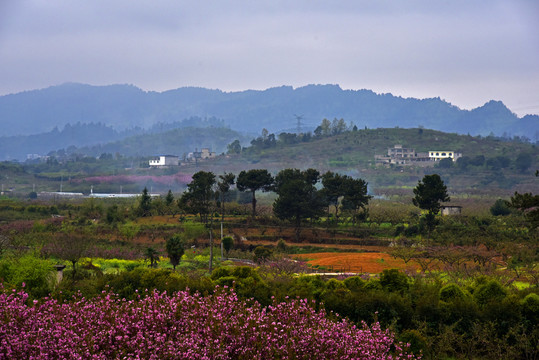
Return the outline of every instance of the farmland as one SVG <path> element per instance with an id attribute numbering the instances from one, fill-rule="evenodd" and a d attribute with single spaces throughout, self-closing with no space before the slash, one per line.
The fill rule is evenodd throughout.
<path id="1" fill-rule="evenodd" d="M 3 163 L 4 175 L 16 185 L 0 199 L 0 278 L 3 284 L 2 300 L 27 313 L 49 312 L 61 303 L 92 309 L 109 296 L 110 306 L 123 313 L 136 312 L 154 299 L 161 304 L 186 300 L 194 307 L 232 299 L 244 313 L 260 314 L 259 323 L 272 320 L 262 315 L 281 305 L 328 320 L 327 327 L 308 326 L 314 331 L 350 331 L 348 327 L 336 329 L 340 317 L 377 343 L 382 333 L 391 341 L 377 357 L 394 356 L 401 341 L 409 352 L 427 359 L 502 358 L 526 359 L 539 356 L 536 345 L 539 340 L 539 263 L 536 176 L 515 172 L 516 160 L 508 157 L 511 166 L 495 169 L 494 163 L 446 168 L 372 167 L 365 158 L 361 172 L 377 182 L 372 187 L 354 171 L 303 169 L 267 170 L 282 165 L 282 160 L 258 167 L 266 151 L 275 152 L 277 158 L 300 144 L 278 144 L 270 149 L 250 149 L 176 172 L 169 170 L 123 170 L 115 174 L 65 174 L 53 163 L 54 172 L 44 173 L 35 168 Z M 65 191 L 78 191 L 93 185 L 95 192 L 118 187 L 141 194 L 134 198 L 78 198 L 23 196 L 33 180 L 42 186 L 61 183 Z M 367 142 L 393 142 L 411 131 L 378 131 L 381 138 L 364 136 L 377 132 L 365 130 L 305 142 L 305 146 L 330 145 L 337 140 Z M 143 347 L 142 343 L 119 340 L 117 344 L 102 344 L 120 354 L 134 354 Z M 229 330 L 237 335 L 246 320 L 240 314 L 221 312 L 215 316 L 237 323 Z M 96 343 L 93 323 L 69 330 Z M 460 215 L 441 216 L 440 202 L 460 208 Z M 428 184 L 440 194 L 432 201 L 425 201 L 423 189 Z M 350 349 L 355 352 L 372 343 L 357 334 L 351 340 L 364 339 Z M 26 332 L 25 323 L 39 322 L 39 316 L 19 320 L 20 332 Z M 280 338 L 289 345 L 304 341 L 312 344 L 313 338 Z M 241 345 L 257 353 L 268 344 L 253 343 Z M 0 331 L 24 343 L 4 322 Z M 255 334 L 278 331 L 270 326 L 253 330 Z M 170 317 L 183 322 L 167 308 L 158 318 Z M 537 151 L 524 144 L 516 144 L 518 151 Z M 34 334 L 36 342 L 50 343 L 51 339 Z M 144 328 L 148 319 L 131 319 Z M 473 139 L 481 146 L 495 140 Z M 463 138 L 447 135 L 445 141 L 459 141 Z M 207 346 L 217 355 L 224 349 Z M 115 337 L 132 336 L 129 329 Z M 290 346 L 289 350 L 300 354 L 302 349 Z M 162 193 L 151 197 L 152 187 Z M 438 135 L 425 131 L 424 138 Z M 225 325 L 215 321 L 215 330 Z M 252 163 L 239 169 L 248 158 Z M 480 148 L 470 147 L 473 156 Z M 158 346 L 149 340 L 148 349 Z M 139 189 L 142 181 L 150 188 Z M 174 341 L 165 337 L 171 347 Z"/>

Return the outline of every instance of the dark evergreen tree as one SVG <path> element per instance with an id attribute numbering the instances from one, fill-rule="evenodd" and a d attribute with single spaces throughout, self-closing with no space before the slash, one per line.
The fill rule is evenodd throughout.
<path id="1" fill-rule="evenodd" d="M 185 251 L 185 243 L 183 239 L 179 234 L 176 234 L 167 240 L 166 245 L 166 250 L 174 270 L 175 270 L 176 266 L 180 263 L 182 257 Z"/>
<path id="2" fill-rule="evenodd" d="M 137 212 L 138 216 L 143 217 L 150 216 L 151 214 L 151 197 L 148 193 L 148 191 L 146 187 L 145 187 L 139 200 L 139 204 Z"/>
<path id="3" fill-rule="evenodd" d="M 316 218 L 323 214 L 325 203 L 322 196 L 315 186 L 318 181 L 320 176 L 318 171 L 313 169 L 309 169 L 305 171 L 301 171 L 297 169 L 286 169 L 279 172 L 275 179 L 275 190 L 278 196 L 273 205 L 273 210 L 276 216 L 281 219 L 291 220 L 295 223 L 296 233 L 296 241 L 299 241 L 301 226 L 301 220 L 309 218 Z"/>
<path id="4" fill-rule="evenodd" d="M 414 205 L 419 207 L 419 208 L 428 212 L 425 217 L 430 236 L 430 232 L 434 227 L 436 223 L 435 215 L 438 214 L 441 208 L 441 202 L 446 202 L 451 200 L 447 192 L 447 188 L 438 174 L 434 174 L 430 175 L 425 175 L 423 178 L 413 190 L 415 196 L 412 201 Z"/>
<path id="5" fill-rule="evenodd" d="M 215 176 L 212 172 L 199 171 L 193 175 L 192 181 L 187 186 L 187 191 L 182 196 L 181 205 L 194 214 L 199 214 L 203 222 L 207 225 L 209 215 L 211 211 L 211 206 L 215 196 L 214 187 L 216 181 Z"/>
<path id="6" fill-rule="evenodd" d="M 231 173 L 226 173 L 222 175 L 219 175 L 219 180 L 217 184 L 219 193 L 222 221 L 224 221 L 225 209 L 225 195 L 229 192 L 231 185 L 233 185 L 235 181 L 235 175 Z"/>
<path id="7" fill-rule="evenodd" d="M 256 205 L 257 201 L 255 196 L 255 192 L 260 190 L 266 192 L 272 190 L 273 182 L 274 180 L 270 173 L 265 169 L 253 169 L 248 171 L 241 171 L 238 176 L 236 185 L 239 191 L 250 191 L 252 194 L 252 216 L 255 217 L 256 215 Z"/>

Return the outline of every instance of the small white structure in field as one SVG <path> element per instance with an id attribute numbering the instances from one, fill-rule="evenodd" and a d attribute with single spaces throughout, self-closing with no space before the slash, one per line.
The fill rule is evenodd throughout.
<path id="1" fill-rule="evenodd" d="M 155 159 L 149 160 L 149 163 L 150 167 L 154 167 L 173 166 L 178 166 L 179 164 L 179 157 L 174 155 L 159 155 L 157 159 Z"/>

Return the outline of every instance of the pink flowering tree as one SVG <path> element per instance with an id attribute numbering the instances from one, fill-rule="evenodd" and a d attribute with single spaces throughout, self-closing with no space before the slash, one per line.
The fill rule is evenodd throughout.
<path id="1" fill-rule="evenodd" d="M 0 295 L 0 359 L 250 359 L 414 359 L 419 358 L 407 352 L 407 347 L 396 342 L 391 332 L 381 330 L 378 322 L 369 327 L 365 324 L 358 328 L 343 319 L 336 321 L 330 320 L 324 311 L 315 311 L 306 300 L 292 300 L 263 307 L 256 303 L 250 305 L 238 299 L 233 291 L 219 289 L 211 296 L 190 295 L 187 290 L 170 295 L 158 292 L 148 293 L 130 302 L 111 293 L 104 293 L 99 297 L 88 299 L 79 296 L 67 303 L 61 303 L 51 299 L 45 299 L 28 304 L 28 295 L 23 292 L 5 292 Z"/>

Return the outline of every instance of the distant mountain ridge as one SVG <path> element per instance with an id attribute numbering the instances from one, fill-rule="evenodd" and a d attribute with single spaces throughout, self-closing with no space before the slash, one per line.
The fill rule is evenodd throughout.
<path id="1" fill-rule="evenodd" d="M 421 126 L 442 131 L 476 135 L 501 134 L 535 137 L 539 135 L 539 115 L 528 115 L 520 118 L 499 101 L 490 101 L 474 110 L 463 110 L 439 98 L 420 99 L 396 97 L 390 94 L 377 94 L 370 90 L 343 90 L 337 85 L 309 85 L 297 88 L 285 86 L 259 91 L 226 92 L 201 88 L 187 87 L 161 92 L 146 92 L 132 85 L 93 86 L 83 84 L 70 83 L 39 90 L 34 90 L 0 97 L 0 121 L 2 125 L 0 136 L 25 135 L 47 132 L 56 127 L 63 128 L 66 124 L 85 123 L 102 123 L 118 131 L 135 127 L 148 128 L 158 123 L 166 124 L 195 116 L 202 118 L 213 117 L 223 120 L 226 125 L 237 131 L 257 133 L 264 127 L 273 132 L 296 128 L 296 114 L 302 117 L 303 129 L 315 128 L 324 119 L 342 118 L 361 127 L 399 127 L 408 128 Z"/>

